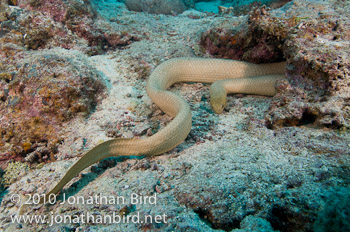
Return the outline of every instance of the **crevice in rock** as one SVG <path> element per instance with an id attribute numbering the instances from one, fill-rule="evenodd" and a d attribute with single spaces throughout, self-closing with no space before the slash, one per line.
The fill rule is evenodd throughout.
<path id="1" fill-rule="evenodd" d="M 272 207 L 270 214 L 267 218 L 267 219 L 271 224 L 274 230 L 277 230 L 283 232 L 290 232 L 299 231 L 310 232 L 312 231 L 310 221 L 310 219 L 305 217 L 302 213 L 293 212 L 291 209 L 285 206 L 280 206 L 276 205 Z"/>
<path id="2" fill-rule="evenodd" d="M 240 220 L 234 219 L 225 223 L 217 223 L 213 220 L 215 220 L 209 210 L 206 209 L 201 207 L 198 207 L 192 210 L 199 216 L 199 217 L 203 222 L 213 229 L 228 231 L 230 231 L 234 229 L 239 229 L 240 227 Z"/>
<path id="3" fill-rule="evenodd" d="M 312 124 L 316 121 L 317 117 L 317 115 L 310 110 L 308 109 L 306 109 L 303 113 L 302 117 L 299 121 L 298 126 L 304 125 L 308 125 Z"/>

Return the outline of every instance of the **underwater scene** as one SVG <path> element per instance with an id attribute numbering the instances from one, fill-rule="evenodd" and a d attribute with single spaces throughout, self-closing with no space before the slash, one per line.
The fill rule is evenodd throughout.
<path id="1" fill-rule="evenodd" d="M 350 231 L 350 0 L 46 0 L 0 0 L 0 232 L 98 232 L 150 231 L 187 232 L 273 232 L 343 232 Z"/>

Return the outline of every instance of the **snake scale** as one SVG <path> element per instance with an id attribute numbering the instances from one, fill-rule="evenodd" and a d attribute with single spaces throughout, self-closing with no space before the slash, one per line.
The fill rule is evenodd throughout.
<path id="1" fill-rule="evenodd" d="M 175 58 L 164 62 L 157 67 L 151 74 L 147 84 L 147 92 L 152 101 L 163 111 L 174 119 L 158 132 L 151 136 L 143 138 L 133 138 L 129 139 L 121 138 L 113 139 L 102 143 L 93 148 L 84 155 L 72 166 L 58 183 L 46 194 L 47 198 L 50 194 L 57 194 L 67 183 L 84 169 L 97 162 L 108 157 L 117 156 L 138 156 L 143 155 L 147 156 L 158 155 L 170 150 L 185 140 L 191 129 L 192 121 L 190 108 L 187 102 L 181 97 L 165 89 L 176 83 L 181 82 L 194 82 L 213 83 L 210 89 L 211 105 L 213 109 L 216 113 L 221 113 L 225 106 L 227 93 L 236 93 L 251 94 L 271 96 L 275 95 L 275 81 L 284 77 L 285 62 L 266 64 L 254 64 L 246 62 L 222 59 L 192 58 Z"/>

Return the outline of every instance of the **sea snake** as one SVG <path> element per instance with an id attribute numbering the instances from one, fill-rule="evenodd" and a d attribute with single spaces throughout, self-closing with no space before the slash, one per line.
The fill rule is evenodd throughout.
<path id="1" fill-rule="evenodd" d="M 175 58 L 164 62 L 157 67 L 151 74 L 147 84 L 147 92 L 152 101 L 163 111 L 174 119 L 158 132 L 151 136 L 143 138 L 133 138 L 129 139 L 121 138 L 113 139 L 102 143 L 93 148 L 78 160 L 67 172 L 59 182 L 55 185 L 53 189 L 46 194 L 46 198 L 53 194 L 57 194 L 67 183 L 84 169 L 97 162 L 108 157 L 117 156 L 138 156 L 142 155 L 147 156 L 158 155 L 170 150 L 184 141 L 191 129 L 192 121 L 190 108 L 187 102 L 181 97 L 165 89 L 176 83 L 181 82 L 194 82 L 213 83 L 210 89 L 211 105 L 213 109 L 216 113 L 221 113 L 226 105 L 226 97 L 227 93 L 238 93 L 271 96 L 275 95 L 275 84 L 278 79 L 284 78 L 285 66 L 285 62 L 266 64 L 254 64 L 246 62 L 222 59 L 196 58 Z"/>

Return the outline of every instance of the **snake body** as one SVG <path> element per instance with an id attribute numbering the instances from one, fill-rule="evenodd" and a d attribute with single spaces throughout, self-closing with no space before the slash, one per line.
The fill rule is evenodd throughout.
<path id="1" fill-rule="evenodd" d="M 215 112 L 221 113 L 226 102 L 226 93 L 238 93 L 255 94 L 271 96 L 275 95 L 275 90 L 274 86 L 277 79 L 282 78 L 285 68 L 285 63 L 259 64 L 255 64 L 239 61 L 220 59 L 186 58 L 175 58 L 167 61 L 159 65 L 152 73 L 147 84 L 147 92 L 152 101 L 163 111 L 174 119 L 162 129 L 153 135 L 145 138 L 133 138 L 129 139 L 119 138 L 110 140 L 102 143 L 93 148 L 78 160 L 67 172 L 63 177 L 47 195 L 56 194 L 73 178 L 84 169 L 93 164 L 108 157 L 115 156 L 135 156 L 146 155 L 144 156 L 158 155 L 170 150 L 185 140 L 191 129 L 191 111 L 187 102 L 181 97 L 167 90 L 166 89 L 175 83 L 180 82 L 198 82 L 211 83 L 218 81 L 217 83 L 213 84 L 210 90 L 211 98 L 211 104 Z"/>

